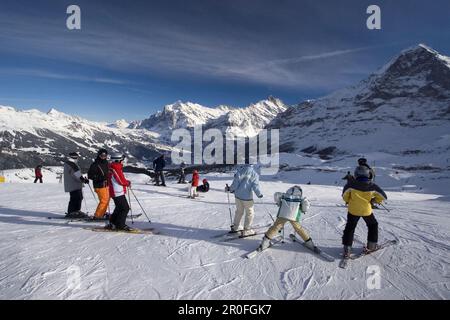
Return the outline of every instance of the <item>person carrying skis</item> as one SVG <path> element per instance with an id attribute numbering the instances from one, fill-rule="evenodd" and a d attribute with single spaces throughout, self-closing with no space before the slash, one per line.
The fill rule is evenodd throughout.
<path id="1" fill-rule="evenodd" d="M 197 188 L 199 184 L 199 178 L 200 180 L 199 174 L 197 170 L 194 170 L 192 176 L 191 184 L 189 188 L 189 198 L 195 199 L 193 198 L 198 197 Z"/>
<path id="2" fill-rule="evenodd" d="M 224 191 L 234 193 L 236 205 L 236 210 L 233 224 L 231 227 L 231 232 L 238 232 L 241 221 L 245 211 L 246 217 L 245 215 L 244 229 L 242 233 L 243 236 L 249 236 L 257 233 L 251 228 L 254 216 L 254 209 L 253 192 L 257 195 L 258 199 L 264 197 L 260 190 L 259 183 L 259 177 L 252 164 L 247 164 L 240 167 L 235 174 L 232 184 L 226 187 Z"/>
<path id="3" fill-rule="evenodd" d="M 203 179 L 202 182 L 203 184 L 198 187 L 197 190 L 199 192 L 205 193 L 209 191 L 210 186 L 208 181 L 206 180 L 208 179 Z"/>
<path id="4" fill-rule="evenodd" d="M 99 201 L 98 205 L 95 212 L 94 219 L 103 220 L 107 211 L 110 199 L 109 193 L 108 180 L 109 166 L 107 158 L 108 153 L 107 150 L 102 148 L 98 151 L 97 156 L 95 160 L 91 165 L 88 171 L 88 178 L 93 181 L 94 190 L 98 197 Z"/>
<path id="5" fill-rule="evenodd" d="M 110 196 L 112 197 L 115 205 L 115 208 L 109 220 L 109 224 L 104 228 L 112 230 L 121 230 L 130 231 L 132 229 L 126 225 L 126 219 L 130 208 L 126 198 L 127 188 L 131 186 L 131 182 L 124 177 L 123 170 L 123 162 L 125 158 L 123 154 L 119 153 L 115 153 L 111 155 L 111 163 L 109 166 L 108 183 Z"/>
<path id="6" fill-rule="evenodd" d="M 70 200 L 68 205 L 68 209 L 66 214 L 66 218 L 86 218 L 89 216 L 87 214 L 81 211 L 81 207 L 83 198 L 82 187 L 83 189 L 83 184 L 88 184 L 89 180 L 82 175 L 81 170 L 78 164 L 78 160 L 81 155 L 77 152 L 72 152 L 64 164 L 64 191 L 70 193 Z"/>
<path id="7" fill-rule="evenodd" d="M 186 183 L 185 178 L 185 173 L 186 163 L 183 161 L 180 165 L 180 176 L 178 180 L 178 184 L 184 184 Z"/>
<path id="8" fill-rule="evenodd" d="M 153 168 L 155 172 L 155 184 L 156 186 L 160 186 L 159 180 L 160 178 L 162 183 L 161 186 L 166 186 L 165 181 L 163 170 L 166 164 L 164 154 L 163 154 L 157 158 L 153 161 Z"/>
<path id="9" fill-rule="evenodd" d="M 308 211 L 310 204 L 307 198 L 303 196 L 303 192 L 300 186 L 296 185 L 287 190 L 285 193 L 277 192 L 274 195 L 275 204 L 279 207 L 276 220 L 266 233 L 260 245 L 260 250 L 264 250 L 268 248 L 272 239 L 277 235 L 287 222 L 290 222 L 297 234 L 305 241 L 305 245 L 313 251 L 315 246 L 311 238 L 301 225 L 300 222 L 301 216 Z"/>
<path id="10" fill-rule="evenodd" d="M 370 170 L 365 166 L 358 166 L 354 171 L 355 180 L 353 180 L 344 186 L 342 197 L 345 202 L 348 203 L 348 209 L 347 222 L 344 231 L 342 241 L 344 248 L 344 257 L 349 257 L 351 253 L 355 229 L 360 218 L 363 218 L 368 228 L 367 245 L 365 249 L 367 251 L 371 251 L 376 250 L 378 239 L 378 223 L 372 211 L 371 202 L 373 198 L 375 202 L 380 203 L 387 199 L 385 192 L 378 186 L 370 181 Z"/>
<path id="11" fill-rule="evenodd" d="M 35 178 L 34 183 L 37 183 L 37 181 L 40 181 L 38 182 L 43 183 L 42 166 L 43 165 L 38 165 L 35 169 Z"/>

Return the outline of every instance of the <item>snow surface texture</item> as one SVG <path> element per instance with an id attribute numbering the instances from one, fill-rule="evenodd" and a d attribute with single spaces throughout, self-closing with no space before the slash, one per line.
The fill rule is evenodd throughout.
<path id="1" fill-rule="evenodd" d="M 0 184 L 0 299 L 261 299 L 450 299 L 449 262 L 449 199 L 435 195 L 388 191 L 390 212 L 375 210 L 380 228 L 380 240 L 397 239 L 400 244 L 350 263 L 346 271 L 338 268 L 341 246 L 341 238 L 346 219 L 346 210 L 335 205 L 341 202 L 341 186 L 302 185 L 305 195 L 311 200 L 312 206 L 302 222 L 318 246 L 338 260 L 332 263 L 324 261 L 297 243 L 286 242 L 275 246 L 252 260 L 244 259 L 244 255 L 259 245 L 262 236 L 221 243 L 210 238 L 226 231 L 230 224 L 227 199 L 222 187 L 231 181 L 231 175 L 210 175 L 211 191 L 194 200 L 187 199 L 187 185 L 179 185 L 170 181 L 167 188 L 148 185 L 146 176 L 127 174 L 140 201 L 154 222 L 150 225 L 160 231 L 161 235 L 138 235 L 95 233 L 82 228 L 98 224 L 75 222 L 68 224 L 63 220 L 48 220 L 47 216 L 61 216 L 66 209 L 68 196 L 57 183 L 41 185 L 17 183 Z M 276 212 L 272 193 L 288 189 L 292 184 L 262 179 L 261 183 L 264 198 L 256 201 L 255 225 L 269 223 Z M 368 266 L 378 266 L 381 271 L 381 289 L 369 290 L 366 284 Z M 366 236 L 366 228 L 362 220 L 356 231 L 355 251 L 362 247 Z M 96 203 L 88 188 L 84 188 L 87 209 L 92 213 Z M 150 226 L 143 215 L 132 226 L 143 228 Z M 131 199 L 133 213 L 141 212 L 135 200 Z M 74 280 L 78 271 L 80 283 Z M 297 175 L 297 183 L 305 179 Z M 286 237 L 292 229 L 287 226 Z"/>

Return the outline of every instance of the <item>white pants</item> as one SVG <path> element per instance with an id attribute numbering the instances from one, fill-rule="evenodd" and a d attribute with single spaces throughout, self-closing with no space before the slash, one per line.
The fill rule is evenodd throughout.
<path id="1" fill-rule="evenodd" d="M 252 200 L 248 201 L 242 200 L 235 198 L 236 204 L 236 209 L 234 221 L 233 225 L 235 230 L 238 230 L 239 227 L 245 210 L 246 216 L 245 214 L 244 230 L 246 230 L 250 229 L 253 221 L 254 215 L 254 201 Z"/>
<path id="2" fill-rule="evenodd" d="M 197 187 L 190 185 L 189 188 L 189 196 L 193 198 L 196 197 L 198 197 Z"/>

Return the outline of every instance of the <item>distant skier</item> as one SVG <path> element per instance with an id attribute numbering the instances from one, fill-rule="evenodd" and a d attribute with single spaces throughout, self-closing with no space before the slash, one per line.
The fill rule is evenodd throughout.
<path id="1" fill-rule="evenodd" d="M 300 186 L 296 185 L 287 190 L 285 193 L 277 192 L 274 195 L 275 204 L 279 207 L 276 220 L 266 233 L 260 245 L 260 250 L 265 250 L 270 246 L 270 242 L 278 233 L 284 227 L 285 223 L 290 222 L 294 229 L 305 242 L 305 245 L 312 250 L 314 250 L 315 245 L 310 237 L 300 224 L 300 220 L 303 214 L 307 212 L 310 206 L 310 204 L 307 198 L 303 196 L 303 192 Z"/>
<path id="2" fill-rule="evenodd" d="M 346 180 L 346 183 L 349 183 L 354 180 L 354 176 L 352 175 L 350 171 L 348 171 L 346 175 L 346 176 L 343 177 L 342 180 Z"/>
<path id="3" fill-rule="evenodd" d="M 78 164 L 78 160 L 81 155 L 77 152 L 71 152 L 67 160 L 64 164 L 64 191 L 70 193 L 70 199 L 66 216 L 66 218 L 86 218 L 89 216 L 87 214 L 81 211 L 81 208 L 83 197 L 82 189 L 84 184 L 90 183 L 88 179 L 82 176 L 81 170 Z"/>
<path id="4" fill-rule="evenodd" d="M 203 179 L 202 182 L 203 184 L 199 186 L 198 185 L 197 191 L 200 192 L 205 193 L 209 191 L 210 186 L 208 181 L 206 180 L 208 179 Z"/>
<path id="5" fill-rule="evenodd" d="M 185 173 L 186 163 L 183 161 L 180 165 L 180 175 L 178 180 L 178 184 L 185 184 L 186 182 L 185 177 Z"/>
<path id="6" fill-rule="evenodd" d="M 126 198 L 127 188 L 131 186 L 131 182 L 124 177 L 123 170 L 123 162 L 125 158 L 123 154 L 119 153 L 115 153 L 111 155 L 111 163 L 109 167 L 108 182 L 110 196 L 112 197 L 115 204 L 115 208 L 110 218 L 110 222 L 105 228 L 113 230 L 121 230 L 130 231 L 131 229 L 126 224 L 126 219 L 130 208 Z"/>
<path id="7" fill-rule="evenodd" d="M 164 154 L 163 154 L 157 158 L 153 161 L 153 168 L 155 172 L 155 184 L 156 186 L 160 186 L 159 180 L 160 178 L 162 183 L 161 186 L 166 186 L 165 181 L 163 170 L 166 164 Z"/>
<path id="8" fill-rule="evenodd" d="M 251 164 L 247 164 L 240 167 L 235 174 L 231 186 L 225 188 L 226 192 L 234 193 L 236 204 L 236 211 L 233 224 L 231 227 L 231 232 L 238 232 L 241 221 L 245 211 L 246 217 L 245 215 L 244 229 L 242 233 L 243 236 L 249 236 L 257 233 L 251 228 L 254 216 L 254 209 L 253 192 L 257 195 L 258 199 L 264 197 L 260 190 L 259 183 L 259 176 Z"/>
<path id="9" fill-rule="evenodd" d="M 197 170 L 194 170 L 192 176 L 191 184 L 189 188 L 189 198 L 191 198 L 193 199 L 198 196 L 197 188 L 199 184 L 199 178 L 200 180 L 199 174 Z"/>
<path id="10" fill-rule="evenodd" d="M 38 165 L 37 167 L 36 165 L 35 172 L 35 178 L 34 183 L 37 183 L 38 180 L 40 183 L 44 183 L 43 182 L 42 165 Z"/>
<path id="11" fill-rule="evenodd" d="M 110 198 L 109 193 L 108 180 L 109 166 L 107 158 L 108 153 L 107 150 L 102 148 L 98 151 L 97 156 L 95 160 L 91 165 L 88 171 L 88 178 L 93 180 L 94 189 L 98 197 L 99 201 L 98 205 L 95 212 L 94 219 L 104 219 L 109 204 Z"/>
<path id="12" fill-rule="evenodd" d="M 370 181 L 370 170 L 365 166 L 358 166 L 354 173 L 355 179 L 345 185 L 342 196 L 344 201 L 348 204 L 348 210 L 347 221 L 342 240 L 344 248 L 344 257 L 350 256 L 352 247 L 355 229 L 360 218 L 363 218 L 368 228 L 367 246 L 366 246 L 365 250 L 370 251 L 377 249 L 378 235 L 378 223 L 372 212 L 371 201 L 373 198 L 375 202 L 380 203 L 387 199 L 385 192 L 378 186 Z"/>

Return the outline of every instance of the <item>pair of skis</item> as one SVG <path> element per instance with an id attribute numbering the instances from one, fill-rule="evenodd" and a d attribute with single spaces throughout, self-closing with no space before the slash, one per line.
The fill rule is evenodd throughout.
<path id="1" fill-rule="evenodd" d="M 240 230 L 236 232 L 231 232 L 231 231 L 217 235 L 213 236 L 212 239 L 216 239 L 218 241 L 230 241 L 232 240 L 239 239 L 261 235 L 265 233 L 265 231 L 263 231 L 271 226 L 271 224 L 266 224 L 268 225 L 255 226 L 251 228 L 258 231 L 254 234 L 246 235 L 244 234 L 244 230 Z"/>
<path id="2" fill-rule="evenodd" d="M 304 241 L 298 239 L 294 234 L 290 234 L 289 237 L 291 241 L 296 243 L 300 243 L 306 248 L 310 250 L 325 260 L 329 262 L 334 262 L 335 260 L 332 256 L 324 252 L 323 250 L 316 246 L 312 247 L 305 245 Z M 270 241 L 270 246 L 267 248 L 263 250 L 259 247 L 245 255 L 246 258 L 251 259 L 255 257 L 259 254 L 270 248 L 275 245 L 283 241 L 283 237 L 280 235 Z"/>
<path id="3" fill-rule="evenodd" d="M 394 245 L 398 244 L 397 240 L 388 240 L 388 241 L 381 243 L 383 244 L 378 245 L 376 249 L 374 250 L 369 251 L 365 250 L 365 249 L 358 254 L 354 255 L 351 255 L 347 257 L 342 258 L 341 262 L 339 263 L 339 267 L 343 269 L 345 269 L 348 265 L 348 263 L 352 260 L 356 260 L 363 257 L 374 253 L 385 248 Z"/>
<path id="4" fill-rule="evenodd" d="M 48 219 L 55 220 L 64 220 L 68 222 L 105 222 L 109 220 L 109 218 L 101 219 L 97 219 L 93 217 L 77 218 L 69 218 L 61 216 L 59 217 L 55 217 L 49 216 Z M 128 215 L 127 218 L 131 218 L 136 219 L 143 215 L 141 214 L 134 214 L 132 215 Z"/>
<path id="5" fill-rule="evenodd" d="M 159 234 L 161 233 L 153 228 L 148 228 L 142 229 L 132 228 L 128 230 L 114 229 L 108 229 L 104 227 L 87 227 L 83 229 L 90 230 L 96 232 L 102 232 L 117 233 L 138 234 L 151 234 L 156 235 L 154 234 Z"/>

